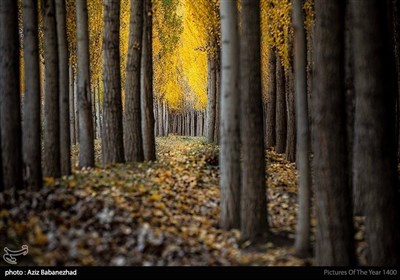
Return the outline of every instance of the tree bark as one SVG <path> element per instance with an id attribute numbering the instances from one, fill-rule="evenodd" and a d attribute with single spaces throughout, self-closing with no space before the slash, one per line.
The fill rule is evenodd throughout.
<path id="1" fill-rule="evenodd" d="M 43 0 L 44 6 L 43 8 L 44 12 L 44 49 L 45 71 L 45 92 L 44 115 L 45 122 L 44 131 L 44 147 L 43 170 L 43 176 L 59 178 L 61 174 L 60 147 L 60 111 L 59 100 L 59 60 L 58 55 L 57 32 L 55 8 L 55 0 Z"/>
<path id="2" fill-rule="evenodd" d="M 305 257 L 309 255 L 310 251 L 310 228 L 311 180 L 310 157 L 310 138 L 308 108 L 307 87 L 307 59 L 306 36 L 304 24 L 304 16 L 302 8 L 304 3 L 303 1 L 293 1 L 293 14 L 294 36 L 294 58 L 295 80 L 295 96 L 297 131 L 297 136 L 298 168 L 299 172 L 298 183 L 298 201 L 299 205 L 298 210 L 298 218 L 296 230 L 295 246 L 296 254 L 301 257 Z"/>
<path id="3" fill-rule="evenodd" d="M 74 72 L 71 64 L 69 67 L 69 77 L 70 81 L 69 88 L 69 95 L 70 115 L 70 121 L 71 145 L 76 145 L 76 136 L 75 117 L 75 96 L 74 77 Z"/>
<path id="4" fill-rule="evenodd" d="M 152 56 L 153 52 L 152 47 L 152 4 L 151 0 L 145 0 L 144 5 L 144 26 L 142 55 L 141 74 L 141 94 L 142 122 L 143 144 L 144 156 L 145 160 L 151 161 L 156 160 L 156 153 L 154 129 L 154 121 L 153 98 L 154 95 L 153 90 L 153 65 Z"/>
<path id="5" fill-rule="evenodd" d="M 120 0 L 104 0 L 104 26 L 103 49 L 103 88 L 104 92 L 103 99 L 103 128 L 102 147 L 103 163 L 124 163 L 123 127 L 122 129 L 122 107 L 121 90 L 120 57 L 119 39 L 120 31 Z"/>
<path id="6" fill-rule="evenodd" d="M 288 161 L 292 162 L 296 162 L 296 123 L 295 108 L 294 85 L 293 60 L 293 39 L 290 31 L 289 34 L 289 44 L 288 49 L 289 49 L 288 53 L 289 57 L 289 65 L 287 70 L 286 89 L 287 126 L 286 151 L 286 157 Z M 292 0 L 295 1 L 300 1 L 298 0 Z"/>
<path id="7" fill-rule="evenodd" d="M 208 143 L 212 143 L 214 142 L 214 138 L 216 115 L 216 80 L 215 61 L 210 54 L 209 56 L 208 54 L 208 89 L 207 112 L 207 141 Z"/>
<path id="8" fill-rule="evenodd" d="M 285 81 L 283 67 L 280 59 L 278 54 L 276 62 L 276 151 L 279 153 L 284 153 L 286 148 L 287 126 L 286 100 L 285 93 Z"/>
<path id="9" fill-rule="evenodd" d="M 70 145 L 71 141 L 70 137 L 69 114 L 69 65 L 68 67 L 69 60 L 67 36 L 66 13 L 65 0 L 56 0 L 56 13 L 57 33 L 59 68 L 59 97 L 60 119 L 60 153 L 61 175 L 71 175 L 71 150 Z"/>
<path id="10" fill-rule="evenodd" d="M 400 202 L 398 188 L 399 184 L 397 171 L 396 156 L 397 143 L 395 141 L 395 99 L 396 91 L 395 64 L 392 49 L 391 32 L 388 7 L 389 1 L 384 2 L 375 0 L 365 1 L 359 1 L 351 0 L 351 4 L 353 16 L 354 40 L 353 44 L 354 58 L 354 80 L 356 97 L 354 160 L 354 187 L 360 191 L 363 202 L 363 212 L 365 216 L 366 238 L 368 245 L 368 265 L 375 266 L 400 266 L 400 230 L 399 223 L 400 217 L 399 208 Z"/>
<path id="11" fill-rule="evenodd" d="M 242 0 L 241 23 L 242 27 L 241 38 L 241 81 L 241 140 L 243 157 L 242 162 L 241 216 L 241 232 L 243 240 L 249 240 L 254 243 L 265 239 L 268 229 L 268 222 L 265 179 L 265 159 L 262 104 L 261 79 L 260 30 L 260 2 L 257 0 Z"/>
<path id="12" fill-rule="evenodd" d="M 313 162 L 314 179 L 316 196 L 317 221 L 316 246 L 316 264 L 326 266 L 354 265 L 356 261 L 354 243 L 351 198 L 351 191 L 349 187 L 347 155 L 347 149 L 344 80 L 344 22 L 345 0 L 315 0 L 316 19 L 314 45 L 314 59 L 315 65 L 313 75 L 314 83 L 312 103 L 313 128 L 312 132 L 313 150 L 314 157 Z"/>
<path id="13" fill-rule="evenodd" d="M 221 21 L 222 45 L 221 55 L 222 55 L 221 89 L 220 128 L 221 137 L 220 156 L 220 167 L 221 207 L 221 217 L 220 224 L 223 229 L 240 228 L 240 114 L 240 85 L 239 81 L 240 77 L 239 60 L 239 42 L 237 10 L 236 2 L 232 1 L 222 1 L 220 5 Z"/>
<path id="14" fill-rule="evenodd" d="M 215 93 L 216 98 L 215 103 L 216 101 L 216 109 L 215 116 L 216 120 L 215 121 L 214 142 L 218 145 L 219 145 L 220 133 L 219 129 L 220 127 L 220 111 L 221 85 L 221 80 L 220 59 L 220 51 L 217 51 L 216 66 L 216 95 Z"/>
<path id="15" fill-rule="evenodd" d="M 276 122 L 276 96 L 277 98 L 276 92 L 277 88 L 276 87 L 276 54 L 274 49 L 269 50 L 269 61 L 268 65 L 269 73 L 268 94 L 267 98 L 266 121 L 266 137 L 265 142 L 266 148 L 274 147 L 276 143 L 276 132 L 275 128 Z"/>
<path id="16" fill-rule="evenodd" d="M 23 134 L 22 142 L 23 140 L 24 183 L 25 187 L 37 190 L 41 188 L 42 184 L 41 151 L 41 117 L 40 112 L 41 108 L 40 93 L 40 80 L 38 22 L 38 1 L 26 0 L 23 1 L 24 43 L 23 49 L 24 53 L 25 84 L 24 107 Z"/>
<path id="17" fill-rule="evenodd" d="M 77 80 L 78 84 L 76 93 L 78 102 L 78 120 L 77 133 L 79 141 L 79 168 L 88 167 L 94 167 L 94 143 L 93 126 L 90 84 L 90 76 L 89 45 L 88 22 L 87 0 L 81 0 L 76 2 L 77 24 L 77 43 L 78 65 L 78 75 Z"/>
<path id="18" fill-rule="evenodd" d="M 22 176 L 22 150 L 20 102 L 19 55 L 18 14 L 17 2 L 13 0 L 0 1 L 0 87 L 1 91 L 0 100 L 0 106 L 2 165 L 2 174 L 3 188 L 6 190 L 14 190 L 21 189 L 23 185 Z"/>

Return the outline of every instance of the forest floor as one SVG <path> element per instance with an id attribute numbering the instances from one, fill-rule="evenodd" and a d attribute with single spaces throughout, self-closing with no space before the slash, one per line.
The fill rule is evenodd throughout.
<path id="1" fill-rule="evenodd" d="M 45 178 L 45 188 L 38 192 L 20 191 L 20 202 L 16 206 L 7 194 L 0 195 L 0 204 L 5 205 L 0 212 L 0 244 L 6 244 L 11 249 L 17 250 L 24 244 L 29 245 L 29 254 L 21 260 L 20 265 L 281 265 L 312 265 L 313 259 L 304 260 L 294 257 L 292 245 L 296 221 L 297 203 L 296 170 L 294 164 L 286 162 L 282 156 L 272 151 L 268 152 L 268 176 L 269 220 L 271 231 L 290 240 L 287 245 L 268 243 L 264 245 L 262 250 L 246 250 L 248 243 L 240 243 L 240 233 L 236 230 L 226 231 L 218 228 L 219 212 L 219 187 L 218 148 L 207 144 L 200 138 L 170 136 L 157 139 L 158 160 L 152 163 L 99 165 L 95 169 L 74 170 L 73 175 L 61 179 Z M 356 239 L 360 264 L 364 263 L 365 245 L 361 217 L 355 219 L 357 227 Z M 96 159 L 100 160 L 100 145 L 96 142 Z M 77 149 L 74 149 L 74 166 L 76 165 Z M 313 232 L 316 218 L 312 218 Z"/>

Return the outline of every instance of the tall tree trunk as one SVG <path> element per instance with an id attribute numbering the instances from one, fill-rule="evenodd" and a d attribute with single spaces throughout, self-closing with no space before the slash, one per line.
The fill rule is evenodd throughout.
<path id="1" fill-rule="evenodd" d="M 122 110 L 121 87 L 120 62 L 120 50 L 119 46 L 120 34 L 120 0 L 104 0 L 104 26 L 103 49 L 103 88 L 104 92 L 103 99 L 103 128 L 102 147 L 103 163 L 119 163 L 124 162 L 123 129 L 122 126 Z"/>
<path id="2" fill-rule="evenodd" d="M 293 1 L 293 14 L 294 36 L 294 58 L 295 80 L 295 97 L 297 129 L 297 141 L 298 163 L 299 176 L 298 181 L 299 190 L 298 199 L 299 203 L 298 214 L 298 218 L 296 230 L 295 249 L 298 256 L 304 257 L 309 255 L 310 251 L 310 219 L 311 181 L 310 158 L 310 141 L 309 122 L 308 109 L 307 86 L 307 72 L 306 74 L 307 62 L 306 37 L 304 24 L 303 1 Z"/>
<path id="3" fill-rule="evenodd" d="M 41 108 L 40 97 L 40 78 L 39 55 L 38 22 L 38 1 L 23 0 L 24 44 L 24 54 L 25 84 L 24 107 L 23 136 L 22 140 L 23 144 L 24 178 L 24 185 L 29 188 L 37 190 L 42 186 L 41 150 L 41 119 L 40 112 Z"/>
<path id="4" fill-rule="evenodd" d="M 366 230 L 366 239 L 368 243 L 368 265 L 375 266 L 400 266 L 400 219 L 399 206 L 400 202 L 398 189 L 399 183 L 397 175 L 395 134 L 395 99 L 396 91 L 395 68 L 391 42 L 391 37 L 388 14 L 389 1 L 382 2 L 377 0 L 363 1 L 351 0 L 352 5 L 354 36 L 353 48 L 354 54 L 354 78 L 356 97 L 354 161 L 354 187 L 359 189 L 363 200 Z"/>
<path id="5" fill-rule="evenodd" d="M 400 0 L 392 0 L 393 17 L 393 37 L 394 49 L 396 66 L 396 70 L 397 76 L 396 74 L 397 88 L 397 94 L 396 98 L 397 102 L 397 118 L 396 122 L 397 134 L 397 159 L 400 163 Z"/>
<path id="6" fill-rule="evenodd" d="M 313 151 L 314 156 L 313 163 L 314 178 L 316 197 L 317 220 L 316 247 L 316 264 L 325 266 L 340 265 L 354 265 L 356 261 L 354 248 L 351 197 L 351 191 L 349 187 L 347 155 L 344 79 L 344 22 L 345 0 L 315 0 L 316 22 L 314 44 L 314 59 L 315 65 L 313 74 L 314 82 L 312 105 L 313 123 L 314 127 L 312 131 Z"/>
<path id="7" fill-rule="evenodd" d="M 286 147 L 287 125 L 286 100 L 285 93 L 285 81 L 283 67 L 280 58 L 278 54 L 276 62 L 276 151 L 279 153 L 284 153 Z"/>
<path id="8" fill-rule="evenodd" d="M 44 5 L 43 9 L 44 13 L 44 49 L 45 71 L 45 92 L 44 115 L 45 122 L 44 133 L 44 147 L 43 170 L 43 175 L 50 177 L 60 177 L 61 173 L 60 148 L 60 122 L 59 99 L 59 60 L 58 55 L 57 32 L 55 8 L 55 0 L 43 0 Z"/>
<path id="9" fill-rule="evenodd" d="M 241 23 L 242 27 L 241 38 L 241 114 L 241 140 L 243 152 L 242 167 L 241 213 L 241 230 L 242 238 L 254 242 L 264 239 L 268 230 L 268 222 L 265 177 L 265 158 L 263 124 L 261 80 L 260 29 L 260 2 L 257 0 L 242 0 Z"/>
<path id="10" fill-rule="evenodd" d="M 156 160 L 156 150 L 155 143 L 154 128 L 153 91 L 153 69 L 152 56 L 153 52 L 152 47 L 152 4 L 151 0 L 145 0 L 144 5 L 144 24 L 142 56 L 141 75 L 141 94 L 142 122 L 143 144 L 144 156 L 145 160 L 151 161 Z"/>
<path id="11" fill-rule="evenodd" d="M 77 25 L 77 44 L 78 70 L 77 83 L 78 85 L 76 93 L 78 102 L 78 120 L 77 133 L 79 141 L 79 167 L 94 167 L 94 143 L 93 126 L 90 85 L 90 76 L 89 45 L 88 22 L 87 0 L 76 1 Z"/>
<path id="12" fill-rule="evenodd" d="M 276 92 L 277 88 L 276 87 L 276 54 L 274 49 L 269 50 L 269 60 L 268 65 L 269 73 L 268 94 L 267 98 L 266 121 L 266 135 L 265 144 L 266 148 L 271 148 L 269 147 L 275 146 L 276 140 L 276 132 L 275 128 L 276 122 L 276 96 L 277 98 Z"/>
<path id="13" fill-rule="evenodd" d="M 287 120 L 287 127 L 286 150 L 286 157 L 288 161 L 292 162 L 296 162 L 296 124 L 295 107 L 294 84 L 293 61 L 293 39 L 290 31 L 289 33 L 289 48 L 288 46 L 289 52 L 289 66 L 287 70 L 286 88 Z M 294 2 L 300 0 L 292 0 L 292 4 Z"/>
<path id="14" fill-rule="evenodd" d="M 56 0 L 56 12 L 57 34 L 59 64 L 59 90 L 60 122 L 60 153 L 61 171 L 61 175 L 71 175 L 71 150 L 70 145 L 71 141 L 70 137 L 69 114 L 69 65 L 68 67 L 69 60 L 67 36 L 66 13 L 65 0 Z"/>
<path id="15" fill-rule="evenodd" d="M 22 150 L 20 102 L 19 57 L 18 15 L 17 1 L 11 0 L 0 1 L 0 87 L 1 91 L 0 100 L 0 106 L 2 165 L 3 169 L 2 172 L 3 188 L 7 190 L 14 189 L 12 190 L 21 189 L 23 185 L 22 176 Z"/>
<path id="16" fill-rule="evenodd" d="M 208 54 L 208 87 L 207 114 L 207 141 L 208 143 L 212 143 L 214 142 L 214 138 L 216 114 L 216 75 L 215 66 L 216 68 L 215 61 L 210 54 L 209 56 Z"/>
<path id="17" fill-rule="evenodd" d="M 237 7 L 236 2 L 232 1 L 222 1 L 220 6 L 221 20 L 222 46 L 221 54 L 222 56 L 221 90 L 220 127 L 221 138 L 220 165 L 221 207 L 221 218 L 220 223 L 222 228 L 227 229 L 236 228 L 240 228 L 240 115 L 240 85 L 239 81 L 240 77 L 239 62 L 239 43 Z"/>
<path id="18" fill-rule="evenodd" d="M 354 132 L 355 99 L 354 82 L 353 52 L 353 48 L 352 27 L 353 27 L 351 10 L 348 4 L 346 4 L 345 27 L 345 87 L 346 109 L 347 137 L 347 141 L 348 153 L 347 153 L 349 173 L 349 187 L 353 193 L 353 212 L 356 214 L 361 214 L 362 210 L 360 195 L 360 189 L 354 189 L 353 182 L 353 154 Z"/>
<path id="19" fill-rule="evenodd" d="M 215 122 L 214 141 L 217 145 L 219 145 L 220 131 L 219 132 L 220 124 L 220 101 L 221 95 L 220 90 L 221 92 L 221 80 L 220 61 L 220 51 L 217 51 L 216 66 L 216 95 L 215 93 L 216 99 L 216 107 L 215 118 L 216 118 Z"/>
<path id="20" fill-rule="evenodd" d="M 76 145 L 76 136 L 75 117 L 75 95 L 74 78 L 74 74 L 73 69 L 71 64 L 69 67 L 69 77 L 70 81 L 69 88 L 69 95 L 70 115 L 70 123 L 71 143 L 72 145 Z"/>

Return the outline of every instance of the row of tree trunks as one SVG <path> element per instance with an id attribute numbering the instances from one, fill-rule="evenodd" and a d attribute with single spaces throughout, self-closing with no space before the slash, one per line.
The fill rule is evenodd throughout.
<path id="1" fill-rule="evenodd" d="M 173 134 L 177 135 L 197 137 L 198 136 L 205 136 L 206 118 L 206 114 L 204 111 L 188 110 L 186 112 L 180 113 L 170 113 L 166 112 L 166 118 L 162 119 L 156 119 L 156 136 L 168 136 L 168 134 Z M 159 122 L 163 123 L 167 133 L 165 135 L 161 135 L 157 129 Z"/>

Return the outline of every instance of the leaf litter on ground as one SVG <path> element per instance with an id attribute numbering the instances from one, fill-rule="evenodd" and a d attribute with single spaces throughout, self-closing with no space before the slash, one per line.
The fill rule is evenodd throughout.
<path id="1" fill-rule="evenodd" d="M 243 251 L 238 230 L 225 231 L 219 228 L 218 146 L 206 144 L 203 138 L 170 136 L 157 138 L 158 160 L 154 162 L 130 164 L 114 164 L 81 170 L 77 169 L 77 146 L 73 150 L 74 174 L 60 179 L 45 178 L 43 188 L 38 192 L 20 191 L 17 205 L 9 193 L 0 194 L 0 201 L 3 206 L 0 212 L 0 243 L 16 249 L 22 244 L 29 244 L 29 263 L 37 265 L 113 265 L 120 266 L 133 265 L 156 266 L 173 265 L 310 265 L 312 260 L 304 260 L 294 257 L 292 246 L 278 246 L 270 242 L 265 245 L 265 250 L 256 252 Z M 272 232 L 293 238 L 296 223 L 297 201 L 296 172 L 295 165 L 284 160 L 284 156 L 269 150 L 267 154 L 268 160 L 268 199 L 269 221 Z M 363 232 L 358 230 L 359 254 L 363 255 L 365 251 Z M 96 160 L 100 159 L 100 144 L 96 141 Z M 358 228 L 362 227 L 362 219 L 358 218 Z"/>

